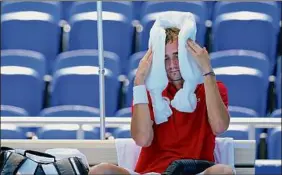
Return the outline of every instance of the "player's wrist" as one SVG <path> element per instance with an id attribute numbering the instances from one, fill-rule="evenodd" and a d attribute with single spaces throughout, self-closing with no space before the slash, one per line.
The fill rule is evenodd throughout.
<path id="1" fill-rule="evenodd" d="M 136 76 L 135 80 L 134 81 L 134 86 L 145 85 L 145 81 L 144 78 L 141 78 Z"/>
<path id="2" fill-rule="evenodd" d="M 215 76 L 215 74 L 213 70 L 209 71 L 203 74 L 204 77 L 211 76 Z"/>
<path id="3" fill-rule="evenodd" d="M 213 72 L 213 67 L 212 69 L 211 65 L 206 65 L 208 66 L 203 67 L 202 71 L 203 75 L 209 73 L 209 72 Z"/>
<path id="4" fill-rule="evenodd" d="M 133 105 L 138 104 L 147 104 L 149 103 L 148 99 L 147 92 L 145 85 L 136 85 L 138 86 L 134 86 L 133 89 Z"/>
<path id="5" fill-rule="evenodd" d="M 212 65 L 209 65 L 205 66 L 203 70 L 203 74 L 201 74 L 205 77 L 208 76 L 212 75 L 210 76 L 215 76 L 215 74 L 212 67 L 210 66 Z"/>

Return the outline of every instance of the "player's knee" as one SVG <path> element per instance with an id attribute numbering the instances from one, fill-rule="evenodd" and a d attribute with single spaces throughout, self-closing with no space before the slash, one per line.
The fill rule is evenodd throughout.
<path id="1" fill-rule="evenodd" d="M 219 165 L 215 165 L 207 169 L 204 174 L 206 175 L 211 174 L 219 174 L 230 175 L 234 175 L 233 169 L 230 167 L 226 165 L 218 164 Z"/>
<path id="2" fill-rule="evenodd" d="M 100 174 L 98 175 L 105 174 L 112 174 L 112 170 L 114 165 L 107 163 L 101 163 L 99 164 L 94 166 L 90 168 L 89 173 L 89 175 L 92 174 L 90 175 Z"/>
<path id="3" fill-rule="evenodd" d="M 224 166 L 226 167 L 223 167 L 223 174 L 230 175 L 235 175 L 232 168 L 228 166 Z"/>

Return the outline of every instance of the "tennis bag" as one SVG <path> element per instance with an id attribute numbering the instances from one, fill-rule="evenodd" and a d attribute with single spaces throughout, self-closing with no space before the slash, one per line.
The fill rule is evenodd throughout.
<path id="1" fill-rule="evenodd" d="M 65 158 L 58 160 L 56 160 L 55 156 L 46 153 L 29 150 L 14 149 L 7 147 L 1 147 L 1 152 L 0 169 L 1 175 L 27 175 L 25 174 L 34 175 L 87 175 L 89 170 L 88 166 L 84 164 L 80 158 L 76 157 L 71 157 Z"/>
<path id="2" fill-rule="evenodd" d="M 179 160 L 173 161 L 162 175 L 193 175 L 198 174 L 204 171 L 208 168 L 216 164 L 213 162 L 208 161 L 204 160 L 182 159 L 184 160 Z"/>

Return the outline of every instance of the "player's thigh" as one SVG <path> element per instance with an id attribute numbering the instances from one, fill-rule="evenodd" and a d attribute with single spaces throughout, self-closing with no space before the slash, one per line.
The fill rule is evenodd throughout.
<path id="1" fill-rule="evenodd" d="M 100 174 L 100 175 L 103 174 L 117 174 L 130 175 L 130 172 L 127 170 L 123 168 L 112 164 L 106 163 L 102 163 L 97 165 L 96 165 L 90 168 L 89 173 L 89 175 Z"/>
<path id="2" fill-rule="evenodd" d="M 212 166 L 207 169 L 202 173 L 199 173 L 205 175 L 218 174 L 231 175 L 235 175 L 235 173 L 231 167 L 227 165 L 219 164 L 215 164 L 217 165 Z"/>

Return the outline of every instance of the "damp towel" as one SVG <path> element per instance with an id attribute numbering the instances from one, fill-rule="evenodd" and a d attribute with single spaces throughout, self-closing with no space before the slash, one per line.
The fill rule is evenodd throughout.
<path id="1" fill-rule="evenodd" d="M 157 18 L 150 32 L 149 45 L 152 48 L 153 54 L 152 64 L 151 69 L 146 80 L 146 87 L 149 92 L 151 97 L 155 120 L 156 124 L 160 124 L 167 121 L 169 116 L 171 116 L 172 112 L 170 108 L 170 102 L 166 98 L 162 97 L 162 91 L 166 88 L 168 84 L 168 80 L 165 68 L 165 43 L 166 35 L 165 30 L 166 28 L 175 27 L 181 30 L 178 36 L 178 56 L 179 62 L 180 72 L 184 80 L 183 88 L 179 90 L 176 94 L 174 98 L 171 102 L 172 107 L 182 112 L 192 112 L 195 110 L 197 103 L 197 99 L 195 94 L 195 90 L 198 84 L 202 83 L 203 81 L 202 73 L 196 61 L 188 51 L 186 47 L 187 40 L 189 38 L 195 41 L 196 37 L 197 28 L 196 27 L 196 22 L 193 14 L 189 12 L 185 12 L 167 11 L 167 12 L 160 14 Z"/>

